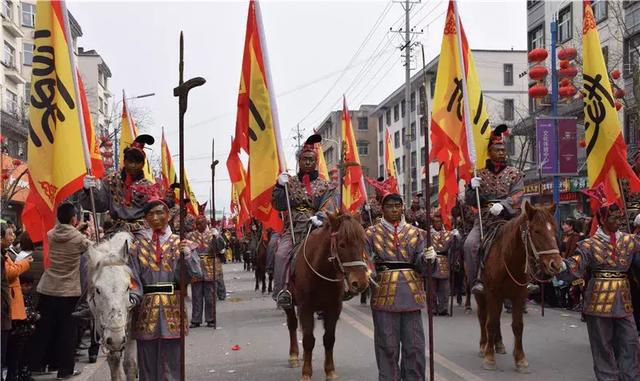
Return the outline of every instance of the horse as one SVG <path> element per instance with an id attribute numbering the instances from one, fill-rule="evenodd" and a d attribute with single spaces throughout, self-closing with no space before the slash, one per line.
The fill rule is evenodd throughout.
<path id="1" fill-rule="evenodd" d="M 561 271 L 562 259 L 556 242 L 555 205 L 548 207 L 534 207 L 527 201 L 524 206 L 524 211 L 517 217 L 505 223 L 500 227 L 486 257 L 484 269 L 484 279 L 485 291 L 484 295 L 476 295 L 477 311 L 481 332 L 480 345 L 480 354 L 483 359 L 483 369 L 496 370 L 495 352 L 506 354 L 500 330 L 500 316 L 505 299 L 512 300 L 512 325 L 515 341 L 513 354 L 517 372 L 528 373 L 528 362 L 525 356 L 522 343 L 524 302 L 527 296 L 527 285 L 531 278 L 535 279 L 536 268 L 540 266 L 547 275 L 555 275 Z"/>
<path id="2" fill-rule="evenodd" d="M 314 329 L 314 312 L 321 311 L 324 315 L 324 332 L 323 340 L 325 355 L 324 368 L 327 380 L 337 379 L 333 357 L 336 325 L 342 308 L 342 303 L 345 287 L 353 294 L 363 292 L 368 286 L 369 278 L 367 264 L 362 260 L 365 249 L 365 233 L 360 221 L 350 214 L 331 214 L 323 226 L 309 233 L 297 250 L 297 256 L 290 282 L 294 304 L 297 308 L 298 318 L 296 316 L 294 308 L 285 309 L 290 338 L 289 363 L 291 367 L 298 367 L 298 357 L 299 353 L 297 336 L 298 320 L 299 318 L 302 327 L 304 355 L 301 381 L 310 381 L 312 377 L 312 352 L 315 344 Z"/>
<path id="3" fill-rule="evenodd" d="M 254 266 L 255 274 L 255 291 L 258 291 L 260 287 L 260 283 L 262 284 L 262 288 L 261 292 L 264 294 L 267 290 L 267 258 L 268 240 L 263 240 L 261 239 L 256 250 L 255 262 Z M 269 279 L 268 284 L 268 292 L 271 293 L 272 291 L 273 274 L 268 274 Z"/>
<path id="4" fill-rule="evenodd" d="M 132 381 L 137 378 L 136 349 L 135 340 L 130 340 L 131 322 L 130 310 L 134 307 L 129 298 L 132 272 L 127 264 L 128 257 L 127 242 L 131 242 L 133 238 L 129 233 L 121 232 L 116 234 L 109 240 L 93 246 L 88 249 L 87 277 L 88 281 L 87 298 L 90 309 L 95 320 L 94 325 L 98 335 L 102 338 L 102 344 L 108 352 L 107 358 L 110 369 L 111 381 L 120 381 L 123 371 L 123 366 L 127 381 Z M 123 365 L 121 362 L 123 356 Z"/>

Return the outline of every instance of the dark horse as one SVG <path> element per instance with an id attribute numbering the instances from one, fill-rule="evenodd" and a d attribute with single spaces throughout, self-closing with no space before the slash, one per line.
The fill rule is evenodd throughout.
<path id="1" fill-rule="evenodd" d="M 527 285 L 539 267 L 549 275 L 557 274 L 561 268 L 562 261 L 556 241 L 556 227 L 554 219 L 555 205 L 548 207 L 534 207 L 526 201 L 523 213 L 501 226 L 486 257 L 484 275 L 485 295 L 475 295 L 478 308 L 478 317 L 481 329 L 480 354 L 483 358 L 483 369 L 496 370 L 495 352 L 506 353 L 502 339 L 500 328 L 500 318 L 503 302 L 507 299 L 512 300 L 512 329 L 515 337 L 514 356 L 517 372 L 528 373 L 528 362 L 523 351 L 522 341 L 524 304 L 527 296 Z"/>
<path id="2" fill-rule="evenodd" d="M 261 239 L 256 250 L 255 263 L 254 261 L 255 279 L 255 291 L 260 290 L 260 283 L 262 284 L 262 288 L 261 292 L 263 293 L 267 292 L 267 280 L 266 282 L 267 274 L 267 251 L 269 239 L 267 237 L 267 240 Z M 269 277 L 268 284 L 268 293 L 272 292 L 272 288 L 273 274 L 269 272 L 268 277 Z"/>
<path id="3" fill-rule="evenodd" d="M 310 233 L 298 250 L 294 272 L 289 284 L 298 313 L 297 318 L 293 308 L 285 310 L 290 337 L 289 361 L 290 367 L 297 367 L 299 353 L 297 337 L 298 317 L 301 321 L 303 337 L 304 361 L 301 380 L 312 380 L 312 353 L 315 343 L 314 332 L 314 312 L 320 311 L 324 313 L 324 324 L 325 332 L 323 338 L 325 353 L 324 368 L 327 380 L 337 379 L 333 357 L 336 324 L 341 311 L 345 285 L 354 295 L 363 291 L 368 287 L 368 266 L 362 259 L 365 248 L 365 234 L 360 221 L 349 214 L 330 215 L 324 226 Z"/>

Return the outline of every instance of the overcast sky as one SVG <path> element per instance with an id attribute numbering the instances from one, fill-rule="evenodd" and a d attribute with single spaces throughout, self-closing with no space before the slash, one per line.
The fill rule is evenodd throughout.
<path id="1" fill-rule="evenodd" d="M 78 46 L 98 51 L 111 69 L 110 90 L 118 98 L 124 88 L 129 96 L 155 92 L 154 97 L 133 101 L 133 106 L 143 108 L 149 112 L 152 122 L 147 131 L 158 139 L 154 151 L 159 153 L 159 139 L 164 125 L 172 154 L 178 155 L 177 100 L 171 93 L 178 80 L 178 47 L 180 30 L 185 34 L 185 79 L 197 76 L 205 76 L 207 83 L 191 92 L 185 124 L 186 163 L 189 179 L 200 202 L 209 199 L 211 142 L 215 138 L 216 157 L 220 162 L 216 178 L 216 208 L 229 210 L 230 186 L 225 163 L 235 125 L 236 105 L 245 32 L 248 1 L 220 1 L 198 2 L 174 1 L 67 1 L 69 9 L 84 30 Z M 293 130 L 299 122 L 305 138 L 330 111 L 339 109 L 341 96 L 346 93 L 348 106 L 353 110 L 363 104 L 377 104 L 404 82 L 404 68 L 400 60 L 400 35 L 388 31 L 404 25 L 402 4 L 382 1 L 261 1 L 267 46 L 279 112 L 281 133 L 289 168 L 295 168 Z M 460 1 L 460 14 L 472 49 L 526 49 L 526 1 Z M 423 1 L 412 8 L 412 26 L 424 32 L 414 38 L 425 44 L 427 62 L 439 54 L 447 1 Z M 483 65 L 495 65 L 497 70 L 502 70 L 502 63 L 479 63 Z M 421 57 L 414 64 L 422 66 Z"/>

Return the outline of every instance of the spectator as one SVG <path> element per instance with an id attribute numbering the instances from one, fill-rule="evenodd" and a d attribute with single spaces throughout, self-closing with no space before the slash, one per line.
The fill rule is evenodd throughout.
<path id="1" fill-rule="evenodd" d="M 11 300 L 9 288 L 9 284 L 6 273 L 4 257 L 0 260 L 1 268 L 1 308 L 0 312 L 1 316 L 1 331 L 2 335 L 0 339 L 1 347 L 1 356 L 0 365 L 4 367 L 6 360 L 7 345 L 11 327 Z M 2 224 L 2 236 L 5 235 L 6 224 Z"/>
<path id="2" fill-rule="evenodd" d="M 46 350 L 52 342 L 58 368 L 57 379 L 67 379 L 81 373 L 75 369 L 74 356 L 76 340 L 76 327 L 71 315 L 81 295 L 80 270 L 80 259 L 91 243 L 76 227 L 78 224 L 77 211 L 74 205 L 69 203 L 64 203 L 58 207 L 57 214 L 58 224 L 48 232 L 49 250 L 49 267 L 45 271 L 37 288 L 39 294 L 39 309 L 41 317 L 32 341 L 31 352 L 31 369 L 41 371 Z"/>
<path id="3" fill-rule="evenodd" d="M 7 380 L 29 380 L 30 376 L 24 355 L 26 345 L 28 326 L 27 315 L 25 307 L 25 303 L 20 282 L 20 275 L 28 271 L 33 260 L 31 256 L 17 261 L 17 254 L 12 247 L 16 237 L 13 229 L 8 225 L 2 224 L 0 229 L 1 231 L 1 247 L 4 264 L 6 268 L 6 275 L 9 286 L 11 305 L 10 315 L 11 319 L 11 331 L 7 341 L 7 347 L 11 349 L 7 353 L 6 359 L 7 369 Z"/>

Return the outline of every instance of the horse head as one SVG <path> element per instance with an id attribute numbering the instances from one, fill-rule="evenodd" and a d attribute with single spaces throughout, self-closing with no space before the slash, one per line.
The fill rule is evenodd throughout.
<path id="1" fill-rule="evenodd" d="M 346 284 L 350 292 L 355 293 L 362 293 L 368 286 L 369 277 L 367 265 L 363 258 L 365 251 L 365 233 L 358 215 L 355 216 L 347 213 L 337 213 L 328 215 L 329 227 L 331 234 L 331 258 L 335 258 L 339 270 L 344 273 L 346 280 Z"/>
<path id="2" fill-rule="evenodd" d="M 111 351 L 118 351 L 123 350 L 127 339 L 127 330 L 130 310 L 133 306 L 129 298 L 132 272 L 127 265 L 128 249 L 128 243 L 133 237 L 128 233 L 118 233 L 109 240 L 89 248 L 88 277 L 89 281 L 88 294 L 88 302 L 95 320 L 98 332 L 102 338 L 104 346 Z"/>
<path id="3" fill-rule="evenodd" d="M 562 264 L 562 258 L 557 244 L 556 235 L 557 228 L 555 222 L 554 215 L 556 208 L 555 204 L 548 207 L 536 207 L 525 201 L 524 216 L 526 220 L 526 226 L 524 233 L 523 243 L 526 247 L 526 249 L 531 251 L 536 259 L 543 269 L 548 275 L 554 275 L 560 272 Z"/>

